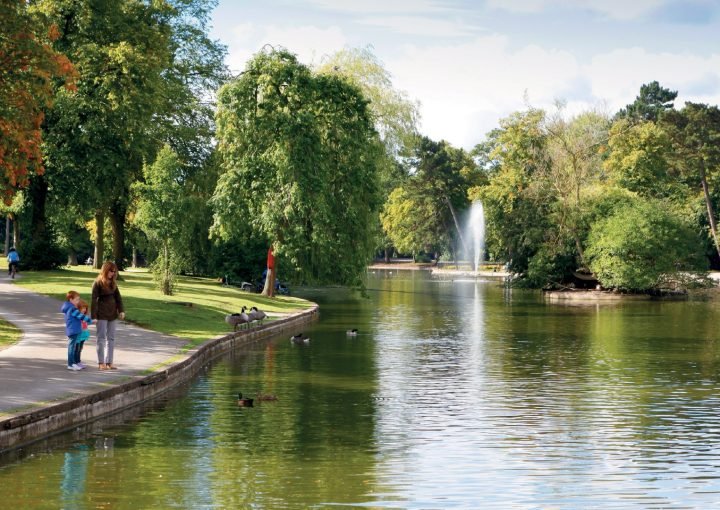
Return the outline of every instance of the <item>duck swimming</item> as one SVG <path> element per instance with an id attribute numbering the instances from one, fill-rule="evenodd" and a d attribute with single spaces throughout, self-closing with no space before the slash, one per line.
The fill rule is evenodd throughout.
<path id="1" fill-rule="evenodd" d="M 238 393 L 238 405 L 242 407 L 253 407 L 253 403 L 254 399 L 250 398 L 243 398 L 242 393 Z"/>
<path id="2" fill-rule="evenodd" d="M 300 333 L 291 337 L 290 336 L 290 341 L 296 344 L 305 344 L 310 342 L 310 338 L 303 334 L 304 333 Z"/>
<path id="3" fill-rule="evenodd" d="M 358 334 L 358 330 L 356 329 L 350 329 L 352 330 L 347 330 L 346 334 L 348 335 L 346 336 L 357 336 Z"/>

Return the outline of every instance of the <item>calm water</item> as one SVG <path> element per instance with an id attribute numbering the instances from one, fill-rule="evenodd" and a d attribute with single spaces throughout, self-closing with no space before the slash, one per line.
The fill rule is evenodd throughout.
<path id="1" fill-rule="evenodd" d="M 286 337 L 256 344 L 218 361 L 190 385 L 155 403 L 0 458 L 2 508 L 225 508 L 288 509 L 353 507 L 432 509 L 467 508 L 720 508 L 720 382 L 717 326 L 720 322 L 720 304 L 714 301 L 654 302 L 580 307 L 546 305 L 538 293 L 506 289 L 497 283 L 433 281 L 424 273 L 379 273 L 371 275 L 369 300 L 344 290 L 307 290 L 304 295 L 321 303 L 321 320 L 305 332 L 312 338 L 309 346 L 293 346 Z M 259 392 L 277 394 L 278 400 L 243 409 L 235 405 L 238 390 L 251 396 Z M 357 327 L 361 335 L 349 339 L 344 331 Z"/>

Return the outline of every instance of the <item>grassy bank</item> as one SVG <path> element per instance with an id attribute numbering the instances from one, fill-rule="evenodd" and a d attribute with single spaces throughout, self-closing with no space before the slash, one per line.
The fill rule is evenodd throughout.
<path id="1" fill-rule="evenodd" d="M 242 306 L 256 306 L 267 313 L 272 319 L 310 307 L 312 303 L 289 296 L 270 298 L 242 291 L 233 287 L 223 287 L 217 281 L 207 278 L 179 277 L 175 295 L 163 296 L 157 289 L 150 274 L 144 270 L 122 271 L 119 286 L 123 299 L 127 321 L 145 328 L 188 339 L 195 343 L 232 331 L 223 318 L 228 313 L 239 312 Z M 54 271 L 24 272 L 16 283 L 30 290 L 63 301 L 68 290 L 76 290 L 84 300 L 89 302 L 92 284 L 99 271 L 90 268 L 78 266 Z"/>
<path id="2" fill-rule="evenodd" d="M 21 335 L 21 331 L 12 324 L 0 319 L 0 350 L 6 348 L 20 340 Z"/>

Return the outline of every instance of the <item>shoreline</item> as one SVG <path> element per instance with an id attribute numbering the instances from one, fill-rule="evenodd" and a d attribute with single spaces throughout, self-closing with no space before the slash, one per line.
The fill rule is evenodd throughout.
<path id="1" fill-rule="evenodd" d="M 35 401 L 24 409 L 12 410 L 0 414 L 0 455 L 122 411 L 152 399 L 192 379 L 211 362 L 235 348 L 275 336 L 316 320 L 318 316 L 319 305 L 315 304 L 311 308 L 251 329 L 209 339 L 203 343 L 183 353 L 168 357 L 162 362 L 146 369 L 142 375 L 130 375 L 115 383 L 107 383 L 110 387 L 101 390 L 54 400 L 48 403 Z"/>

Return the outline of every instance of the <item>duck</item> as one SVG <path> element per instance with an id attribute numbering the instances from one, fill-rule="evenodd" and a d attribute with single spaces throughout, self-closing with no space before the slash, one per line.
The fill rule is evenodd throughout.
<path id="1" fill-rule="evenodd" d="M 347 330 L 346 334 L 348 335 L 346 336 L 357 336 L 358 334 L 358 330 L 356 329 L 350 329 L 352 330 Z"/>
<path id="2" fill-rule="evenodd" d="M 251 321 L 258 321 L 262 325 L 262 321 L 267 317 L 266 313 L 260 310 L 255 306 L 254 306 L 250 309 L 249 316 Z"/>
<path id="3" fill-rule="evenodd" d="M 256 400 L 261 401 L 277 401 L 278 399 L 276 395 L 272 394 L 264 394 L 258 393 L 255 398 Z"/>
<path id="4" fill-rule="evenodd" d="M 236 332 L 239 325 L 241 328 L 243 324 L 249 324 L 249 318 L 245 311 L 245 307 L 243 307 L 243 311 L 240 313 L 235 313 L 226 315 L 225 318 L 226 323 L 231 324 Z"/>
<path id="5" fill-rule="evenodd" d="M 300 333 L 289 338 L 292 343 L 299 344 L 305 344 L 310 342 L 310 338 L 303 334 L 304 333 Z"/>
<path id="6" fill-rule="evenodd" d="M 237 402 L 239 406 L 244 407 L 253 407 L 253 403 L 254 399 L 250 398 L 243 398 L 242 393 L 238 393 L 238 400 Z"/>

